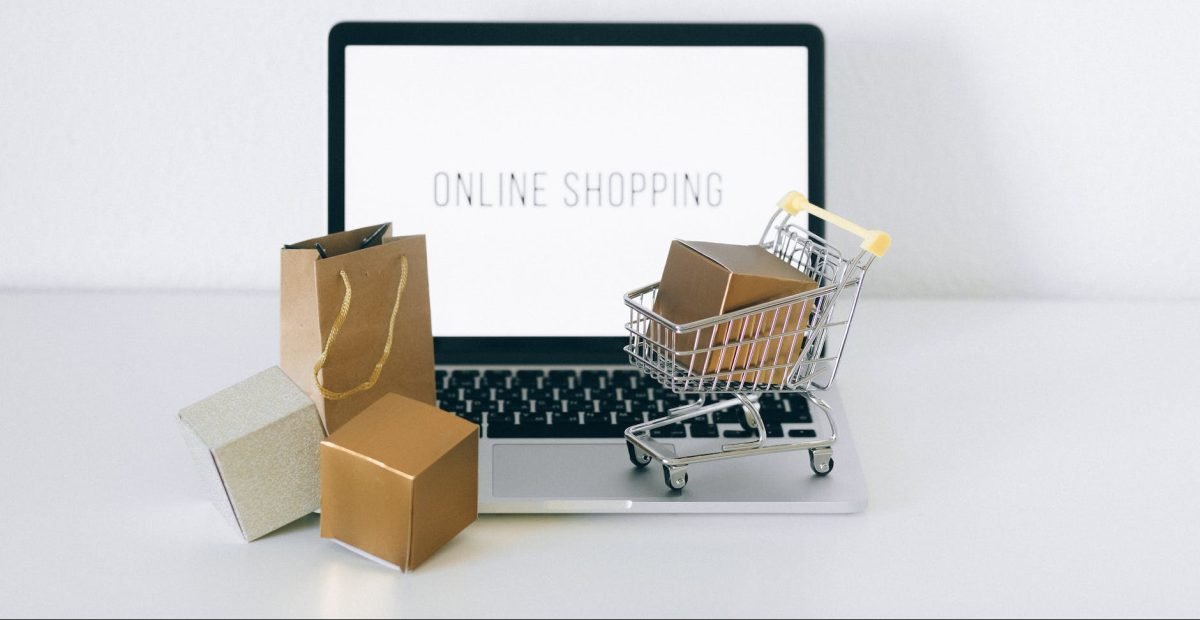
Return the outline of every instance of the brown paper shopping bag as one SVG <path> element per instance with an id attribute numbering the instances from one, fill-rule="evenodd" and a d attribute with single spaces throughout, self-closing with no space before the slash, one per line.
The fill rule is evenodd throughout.
<path id="1" fill-rule="evenodd" d="M 284 247 L 281 262 L 281 369 L 314 400 L 327 432 L 331 433 L 389 391 L 435 405 L 434 369 L 425 239 L 423 234 L 391 238 L 391 223 L 323 236 Z"/>

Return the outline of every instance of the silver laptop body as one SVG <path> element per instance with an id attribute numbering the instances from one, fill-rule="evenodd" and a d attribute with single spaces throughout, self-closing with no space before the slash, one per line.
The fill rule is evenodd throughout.
<path id="1" fill-rule="evenodd" d="M 800 24 L 596 24 L 344 23 L 330 33 L 330 232 L 392 220 L 398 232 L 428 234 L 439 407 L 480 424 L 480 511 L 487 513 L 635 513 L 849 513 L 865 508 L 867 493 L 851 430 L 836 388 L 824 393 L 838 431 L 832 473 L 815 476 L 805 451 L 767 454 L 694 465 L 686 488 L 671 491 L 657 462 L 639 469 L 630 462 L 622 432 L 627 426 L 660 417 L 683 401 L 631 367 L 622 348 L 622 293 L 656 278 L 672 234 L 710 241 L 752 243 L 780 193 L 797 188 L 824 205 L 823 38 L 817 27 Z M 513 292 L 488 280 L 493 263 L 511 260 L 518 267 L 501 272 L 517 287 L 543 285 L 544 272 L 580 261 L 574 271 L 598 276 L 590 290 L 558 277 L 548 313 L 558 320 L 548 336 L 513 310 Z M 760 403 L 770 443 L 826 435 L 830 429 L 806 407 L 803 396 L 766 394 Z M 681 454 L 707 450 L 748 433 L 729 409 L 660 432 L 655 438 Z M 493 235 L 503 208 L 524 223 Z M 582 230 L 574 213 L 585 206 L 596 214 Z M 605 245 L 584 257 L 574 250 L 598 241 Z M 527 254 L 546 240 L 549 256 Z M 563 225 L 528 222 L 531 213 Z M 814 219 L 808 229 L 822 235 L 823 225 Z M 629 214 L 618 227 L 612 222 L 617 212 Z M 623 152 L 640 162 L 624 164 Z"/>

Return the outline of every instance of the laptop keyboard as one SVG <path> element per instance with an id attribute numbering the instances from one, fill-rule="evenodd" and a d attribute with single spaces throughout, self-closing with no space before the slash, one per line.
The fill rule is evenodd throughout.
<path id="1" fill-rule="evenodd" d="M 688 402 L 637 371 L 631 370 L 440 370 L 436 372 L 438 407 L 481 426 L 481 435 L 490 438 L 622 438 L 624 429 L 634 424 L 665 416 L 669 409 Z M 810 438 L 817 436 L 811 426 L 812 419 L 806 399 L 799 394 L 763 394 L 760 405 L 768 437 Z M 742 429 L 739 422 L 741 407 L 732 408 L 652 431 L 652 436 L 659 438 L 679 438 L 752 437 L 753 433 Z"/>

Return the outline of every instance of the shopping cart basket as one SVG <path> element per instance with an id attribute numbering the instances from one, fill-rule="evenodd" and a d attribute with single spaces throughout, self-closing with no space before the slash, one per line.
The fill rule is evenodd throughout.
<path id="1" fill-rule="evenodd" d="M 629 427 L 625 432 L 629 458 L 639 469 L 660 460 L 667 486 L 678 491 L 688 483 L 688 465 L 730 458 L 806 449 L 814 474 L 824 476 L 833 470 L 832 447 L 838 435 L 828 404 L 818 396 L 834 381 L 865 277 L 874 260 L 884 255 L 890 246 L 890 236 L 880 231 L 866 229 L 814 205 L 798 192 L 790 192 L 780 201 L 758 244 L 818 283 L 814 290 L 686 324 L 673 323 L 654 311 L 659 282 L 625 294 L 625 303 L 630 310 L 627 351 L 631 364 L 680 396 L 693 397 L 690 403 L 669 410 L 665 416 Z M 721 445 L 720 450 L 686 456 L 676 455 L 673 448 L 650 437 L 653 430 L 740 405 L 742 425 L 757 436 L 751 440 Z M 766 429 L 759 410 L 759 397 L 768 392 L 799 393 L 824 414 L 828 434 L 816 439 L 793 442 L 768 442 Z M 861 246 L 854 257 L 845 256 L 821 237 L 792 222 L 794 217 L 809 213 L 862 238 Z"/>

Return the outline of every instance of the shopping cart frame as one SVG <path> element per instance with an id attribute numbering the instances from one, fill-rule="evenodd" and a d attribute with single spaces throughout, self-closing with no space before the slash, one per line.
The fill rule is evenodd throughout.
<path id="1" fill-rule="evenodd" d="M 887 252 L 891 238 L 881 231 L 868 230 L 812 204 L 798 192 L 787 193 L 760 236 L 759 245 L 818 282 L 814 290 L 685 324 L 676 324 L 654 311 L 659 282 L 628 292 L 623 298 L 631 316 L 625 326 L 630 340 L 625 349 L 631 364 L 654 378 L 665 388 L 681 396 L 694 396 L 693 401 L 667 411 L 663 417 L 631 426 L 624 432 L 630 461 L 640 469 L 657 459 L 662 464 L 665 484 L 673 490 L 682 490 L 688 481 L 688 465 L 758 454 L 808 450 L 811 470 L 821 477 L 833 471 L 833 449 L 838 433 L 829 405 L 818 394 L 833 385 L 867 272 L 875 259 Z M 742 407 L 742 427 L 757 434 L 752 440 L 722 444 L 720 450 L 689 455 L 677 455 L 671 445 L 654 440 L 651 431 L 737 406 Z M 771 392 L 798 393 L 823 414 L 828 433 L 816 440 L 769 443 L 759 404 L 760 395 Z M 849 260 L 822 237 L 792 223 L 793 216 L 809 213 L 863 238 L 857 255 Z M 706 404 L 707 397 L 725 394 L 730 397 Z M 837 314 L 843 298 L 848 306 L 843 305 L 844 319 Z M 744 367 L 735 363 L 744 357 L 748 362 Z M 713 354 L 719 355 L 714 369 L 711 363 Z M 788 353 L 779 359 L 786 343 Z M 731 342 L 735 330 L 740 336 Z M 764 324 L 771 326 L 761 335 Z"/>

